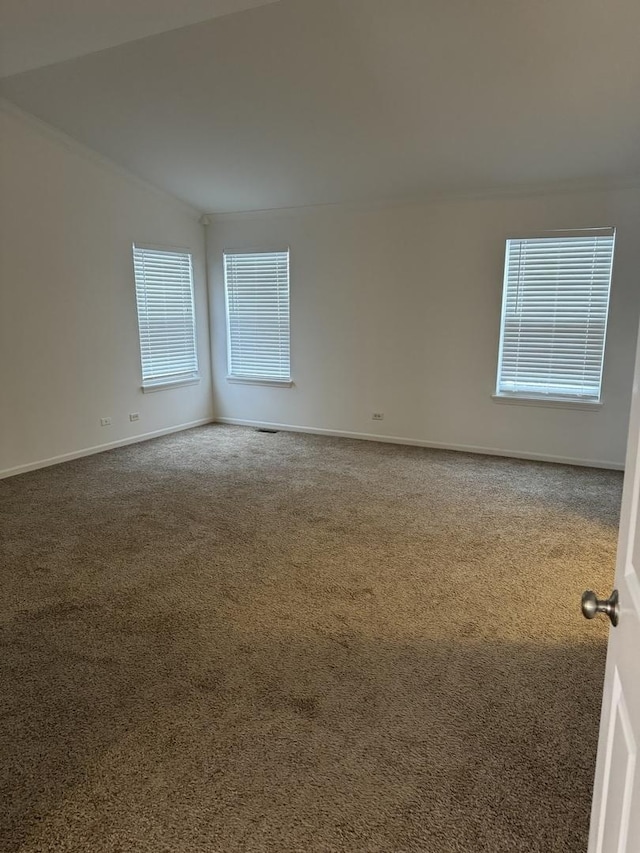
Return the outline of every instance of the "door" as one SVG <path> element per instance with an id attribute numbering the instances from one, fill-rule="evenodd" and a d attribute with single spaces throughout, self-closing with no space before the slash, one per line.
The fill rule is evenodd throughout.
<path id="1" fill-rule="evenodd" d="M 619 623 L 610 629 L 591 819 L 588 853 L 640 853 L 640 760 L 638 753 L 640 746 L 640 423 L 640 344 L 637 352 L 619 536 L 615 586 L 619 593 Z"/>

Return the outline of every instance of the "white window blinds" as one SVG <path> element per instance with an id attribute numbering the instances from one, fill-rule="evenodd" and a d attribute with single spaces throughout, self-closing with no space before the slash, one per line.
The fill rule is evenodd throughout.
<path id="1" fill-rule="evenodd" d="M 143 388 L 197 377 L 198 367 L 196 340 L 191 253 L 177 250 L 152 248 L 134 245 L 133 250 L 138 320 L 141 355 Z"/>
<path id="2" fill-rule="evenodd" d="M 614 243 L 614 229 L 596 229 L 580 232 L 563 232 L 542 237 L 507 240 L 497 394 L 505 396 L 571 398 L 584 401 L 598 402 L 600 398 Z"/>
<path id="3" fill-rule="evenodd" d="M 228 365 L 230 378 L 283 382 L 290 382 L 290 314 L 289 291 L 289 251 L 267 252 L 224 252 L 224 263 L 228 335 Z"/>

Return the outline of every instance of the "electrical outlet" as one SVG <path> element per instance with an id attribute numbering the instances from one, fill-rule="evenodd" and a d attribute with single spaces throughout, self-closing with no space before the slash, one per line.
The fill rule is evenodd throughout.
<path id="1" fill-rule="evenodd" d="M 383 420 L 384 416 L 384 414 L 380 412 L 376 412 L 372 413 L 372 419 L 375 420 Z"/>
<path id="2" fill-rule="evenodd" d="M 111 417 L 104 417 L 100 419 L 100 422 L 101 426 L 107 426 L 111 425 L 112 421 Z"/>
<path id="3" fill-rule="evenodd" d="M 135 412 L 137 413 L 130 413 L 129 416 L 129 420 L 132 422 L 139 421 L 140 417 L 139 413 Z"/>

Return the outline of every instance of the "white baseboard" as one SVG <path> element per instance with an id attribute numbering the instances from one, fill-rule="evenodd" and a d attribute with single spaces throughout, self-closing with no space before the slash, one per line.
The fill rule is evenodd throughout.
<path id="1" fill-rule="evenodd" d="M 6 469 L 0 471 L 0 479 L 9 477 L 116 448 L 144 441 L 211 423 L 218 423 L 340 437 L 379 442 L 498 456 L 616 470 L 624 470 L 624 465 L 616 462 L 549 455 L 466 445 L 459 445 L 392 436 L 311 427 L 243 419 L 221 417 L 219 418 L 206 418 L 135 436 L 130 437 Z"/>
<path id="2" fill-rule="evenodd" d="M 537 461 L 550 462 L 580 466 L 618 470 L 624 470 L 624 464 L 608 461 L 558 456 L 522 451 L 517 451 L 486 447 L 443 443 L 396 436 L 381 435 L 276 423 L 224 417 L 219 417 L 214 420 L 218 423 L 314 434 L 342 437 L 363 440 L 456 451 Z"/>
<path id="3" fill-rule="evenodd" d="M 2 470 L 0 470 L 0 479 L 9 477 L 68 461 L 103 452 L 123 446 L 146 441 L 155 438 L 214 422 L 214 418 L 206 418 L 130 437 L 45 459 Z"/>

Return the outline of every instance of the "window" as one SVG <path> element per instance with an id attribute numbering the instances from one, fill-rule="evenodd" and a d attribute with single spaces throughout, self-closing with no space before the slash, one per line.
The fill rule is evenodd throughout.
<path id="1" fill-rule="evenodd" d="M 228 370 L 230 379 L 291 385 L 290 358 L 289 261 L 289 250 L 267 252 L 224 252 L 224 262 L 228 339 Z"/>
<path id="2" fill-rule="evenodd" d="M 134 245 L 133 251 L 142 372 L 143 390 L 154 390 L 171 385 L 197 381 L 198 373 L 191 253 L 182 250 L 162 249 Z"/>
<path id="3" fill-rule="evenodd" d="M 500 344 L 496 395 L 500 397 L 537 398 L 597 403 L 600 398 L 615 233 L 613 229 L 591 229 L 577 232 L 555 232 L 539 237 L 507 240 Z"/>

